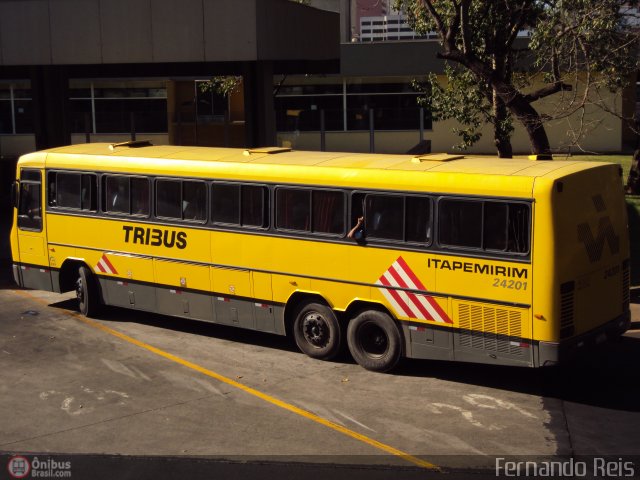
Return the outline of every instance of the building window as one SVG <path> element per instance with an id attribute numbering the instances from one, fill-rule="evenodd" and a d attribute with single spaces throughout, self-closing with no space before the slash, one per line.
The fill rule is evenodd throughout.
<path id="1" fill-rule="evenodd" d="M 152 81 L 137 81 L 119 82 L 70 80 L 70 98 L 72 117 L 71 129 L 73 133 L 129 133 L 133 131 L 140 133 L 166 133 L 168 129 L 166 88 L 164 82 Z"/>
<path id="2" fill-rule="evenodd" d="M 428 130 L 432 128 L 431 116 L 425 109 L 421 109 L 417 102 L 419 95 L 408 82 L 366 82 L 350 80 L 318 78 L 316 84 L 303 83 L 314 79 L 300 79 L 300 84 L 282 85 L 278 87 L 275 99 L 276 121 L 277 130 L 281 132 L 310 131 L 320 131 L 324 114 L 324 130 L 329 131 L 347 131 L 370 130 L 370 115 L 373 114 L 373 125 L 375 130 L 418 130 L 421 125 L 421 114 L 423 128 Z"/>
<path id="3" fill-rule="evenodd" d="M 30 86 L 28 82 L 20 83 L 0 84 L 0 134 L 16 134 L 33 133 L 33 119 L 32 102 Z"/>
<path id="4" fill-rule="evenodd" d="M 225 116 L 229 110 L 228 97 L 216 91 L 213 87 L 204 87 L 210 81 L 195 81 L 196 110 L 199 123 L 220 123 L 224 122 Z"/>

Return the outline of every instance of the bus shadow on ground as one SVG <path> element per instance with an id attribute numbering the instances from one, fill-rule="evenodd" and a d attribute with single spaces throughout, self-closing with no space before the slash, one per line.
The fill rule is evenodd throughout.
<path id="1" fill-rule="evenodd" d="M 575 403 L 623 411 L 640 412 L 640 384 L 637 380 L 637 367 L 640 363 L 640 336 L 631 334 L 601 346 L 597 349 L 581 356 L 562 366 L 537 369 L 429 360 L 404 359 L 390 375 L 431 378 L 534 395 L 546 398 L 554 398 Z M 287 337 L 242 329 L 235 327 L 130 310 L 114 307 L 106 307 L 100 319 L 110 322 L 124 322 L 141 324 L 178 332 L 213 338 L 282 351 L 298 352 L 293 340 Z M 55 308 L 77 311 L 77 303 L 74 298 L 50 305 Z M 347 349 L 332 362 L 346 364 L 355 364 Z"/>

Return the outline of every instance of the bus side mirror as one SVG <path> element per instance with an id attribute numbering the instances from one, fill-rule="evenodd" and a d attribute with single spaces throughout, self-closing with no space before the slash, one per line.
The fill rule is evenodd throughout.
<path id="1" fill-rule="evenodd" d="M 18 208 L 19 203 L 18 194 L 19 189 L 18 188 L 18 184 L 19 184 L 18 180 L 16 180 L 12 183 L 11 188 L 11 201 L 13 202 L 13 206 L 14 208 Z"/>

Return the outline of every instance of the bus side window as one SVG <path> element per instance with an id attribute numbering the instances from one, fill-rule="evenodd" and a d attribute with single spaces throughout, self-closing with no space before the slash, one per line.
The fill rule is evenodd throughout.
<path id="1" fill-rule="evenodd" d="M 213 183 L 212 194 L 211 216 L 214 223 L 234 225 L 240 225 L 240 185 L 234 185 L 218 183 Z"/>
<path id="2" fill-rule="evenodd" d="M 241 190 L 241 224 L 244 226 L 255 227 L 259 227 L 263 228 L 268 226 L 267 216 L 268 192 L 266 188 L 261 186 L 242 185 Z"/>
<path id="3" fill-rule="evenodd" d="M 182 216 L 183 220 L 191 220 L 202 221 L 206 220 L 206 193 L 207 187 L 205 183 L 201 181 L 184 181 L 182 187 L 182 203 L 183 207 Z"/>
<path id="4" fill-rule="evenodd" d="M 277 228 L 281 229 L 303 231 L 310 231 L 310 190 L 286 188 L 278 188 L 276 191 L 276 224 Z"/>
<path id="5" fill-rule="evenodd" d="M 313 224 L 313 232 L 342 235 L 345 229 L 344 222 L 345 194 L 340 191 L 329 191 L 319 190 L 312 193 Z"/>
<path id="6" fill-rule="evenodd" d="M 431 199 L 427 197 L 418 197 L 406 196 L 405 221 L 405 241 L 411 242 L 427 244 L 431 243 L 431 234 L 432 230 L 431 223 Z"/>
<path id="7" fill-rule="evenodd" d="M 130 192 L 129 177 L 121 176 L 106 176 L 105 181 L 106 186 L 105 193 L 105 203 L 104 208 L 106 212 L 113 213 L 119 213 L 130 214 Z"/>
<path id="8" fill-rule="evenodd" d="M 181 182 L 174 180 L 157 180 L 156 185 L 157 204 L 156 205 L 156 215 L 160 217 L 173 218 L 181 219 L 182 215 L 181 192 Z"/>
<path id="9" fill-rule="evenodd" d="M 367 195 L 365 208 L 366 216 L 365 223 L 368 237 L 393 240 L 404 240 L 403 226 L 404 212 L 404 200 L 402 196 L 384 195 Z"/>
<path id="10" fill-rule="evenodd" d="M 81 177 L 80 208 L 87 211 L 97 211 L 97 179 L 95 174 L 82 174 Z"/>
<path id="11" fill-rule="evenodd" d="M 57 174 L 56 187 L 57 196 L 56 201 L 56 205 L 59 207 L 79 210 L 81 205 L 80 192 L 80 174 L 72 173 L 64 173 L 60 172 Z"/>
<path id="12" fill-rule="evenodd" d="M 148 216 L 150 211 L 149 190 L 150 190 L 149 181 L 147 178 L 140 178 L 132 177 L 130 180 L 131 204 L 131 215 L 139 215 Z"/>
<path id="13" fill-rule="evenodd" d="M 483 207 L 482 202 L 477 201 L 450 199 L 443 199 L 438 203 L 439 227 L 439 241 L 441 245 L 459 247 L 482 248 L 482 215 Z"/>
<path id="14" fill-rule="evenodd" d="M 530 222 L 529 207 L 524 204 L 509 203 L 507 233 L 507 251 L 515 253 L 529 253 L 530 244 Z"/>

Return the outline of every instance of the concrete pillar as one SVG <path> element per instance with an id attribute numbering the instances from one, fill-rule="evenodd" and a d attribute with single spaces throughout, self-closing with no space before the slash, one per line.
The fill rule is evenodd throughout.
<path id="1" fill-rule="evenodd" d="M 69 79 L 65 66 L 56 66 L 46 65 L 31 67 L 31 86 L 33 102 L 34 126 L 36 145 L 37 150 L 71 144 L 69 93 Z"/>
<path id="2" fill-rule="evenodd" d="M 276 146 L 276 135 L 275 114 L 273 94 L 274 87 L 273 80 L 273 63 L 269 61 L 259 61 L 244 63 L 243 74 L 245 117 L 245 147 Z"/>

